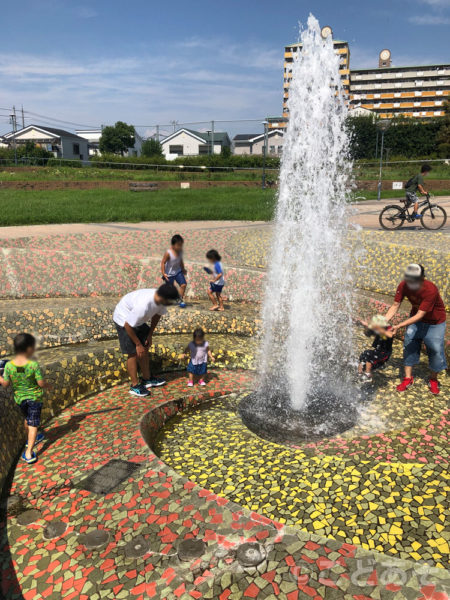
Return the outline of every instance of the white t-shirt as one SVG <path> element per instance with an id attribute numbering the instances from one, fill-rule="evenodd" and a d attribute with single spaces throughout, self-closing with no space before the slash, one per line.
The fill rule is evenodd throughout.
<path id="1" fill-rule="evenodd" d="M 194 341 L 191 341 L 188 346 L 190 354 L 191 361 L 193 365 L 198 365 L 202 364 L 207 363 L 208 358 L 209 344 L 206 340 L 202 345 L 196 345 Z"/>
<path id="2" fill-rule="evenodd" d="M 113 315 L 114 322 L 123 327 L 126 321 L 132 327 L 137 327 L 148 322 L 156 315 L 163 315 L 167 313 L 166 307 L 162 305 L 157 305 L 154 300 L 156 289 L 140 289 L 127 294 L 123 297 L 116 306 Z"/>

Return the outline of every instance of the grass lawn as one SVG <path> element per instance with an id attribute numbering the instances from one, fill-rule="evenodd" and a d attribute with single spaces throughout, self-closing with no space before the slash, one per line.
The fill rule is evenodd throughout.
<path id="1" fill-rule="evenodd" d="M 268 190 L 241 188 L 217 188 L 194 190 L 167 189 L 154 192 L 141 192 L 137 193 L 99 188 L 94 190 L 62 190 L 50 191 L 0 190 L 0 226 L 85 222 L 114 222 L 216 220 L 271 220 L 273 213 L 276 194 L 275 190 Z M 376 191 L 362 191 L 354 194 L 368 200 L 376 199 L 377 195 Z M 398 191 L 389 190 L 382 193 L 382 199 L 402 197 Z M 449 190 L 440 192 L 440 194 L 450 195 Z"/>
<path id="2" fill-rule="evenodd" d="M 189 166 L 182 170 L 171 171 L 163 167 L 159 167 L 158 170 L 141 168 L 136 170 L 130 169 L 121 169 L 99 168 L 94 165 L 77 168 L 66 166 L 47 167 L 35 166 L 17 168 L 0 165 L 0 181 L 100 181 L 104 180 L 177 181 L 207 180 L 216 181 L 261 181 L 262 169 L 249 169 L 232 171 L 203 172 L 198 168 L 194 171 L 189 171 Z M 383 180 L 396 180 L 405 182 L 413 175 L 420 170 L 420 163 L 407 163 L 403 164 L 383 165 Z M 375 160 L 373 163 L 358 162 L 354 163 L 354 176 L 356 180 L 378 180 L 379 166 Z M 450 188 L 450 166 L 443 163 L 432 163 L 432 170 L 427 179 L 448 179 Z M 278 170 L 268 170 L 268 177 L 274 180 L 278 179 Z"/>
<path id="3" fill-rule="evenodd" d="M 149 221 L 220 220 L 270 220 L 273 212 L 275 194 L 273 190 L 237 188 L 214 188 L 198 190 L 162 190 L 155 192 L 134 192 L 103 189 L 80 191 L 75 190 L 51 191 L 0 190 L 0 226 L 58 223 L 126 221 L 130 222 Z"/>
<path id="4" fill-rule="evenodd" d="M 172 171 L 163 167 L 157 169 L 119 169 L 99 168 L 94 166 L 77 168 L 64 166 L 56 167 L 44 167 L 40 166 L 15 168 L 15 167 L 0 166 L 0 181 L 102 181 L 106 180 L 169 181 L 189 181 L 200 180 L 223 181 L 260 181 L 262 176 L 261 170 L 248 169 L 232 171 L 202 172 L 200 168 L 190 172 L 188 168 Z M 278 176 L 278 170 L 268 170 L 268 177 L 275 180 Z"/>

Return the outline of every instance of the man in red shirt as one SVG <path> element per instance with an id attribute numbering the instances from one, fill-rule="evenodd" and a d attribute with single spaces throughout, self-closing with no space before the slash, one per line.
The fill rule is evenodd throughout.
<path id="1" fill-rule="evenodd" d="M 389 309 L 385 317 L 390 321 L 397 312 L 404 297 L 408 298 L 412 306 L 410 317 L 392 328 L 395 333 L 400 327 L 406 327 L 404 339 L 404 380 L 397 386 L 397 390 L 401 392 L 406 390 L 413 384 L 414 380 L 412 373 L 414 365 L 419 362 L 422 342 L 426 346 L 431 373 L 429 384 L 430 391 L 434 394 L 439 394 L 438 373 L 447 368 L 444 343 L 446 324 L 446 315 L 445 306 L 437 288 L 431 281 L 426 280 L 423 266 L 418 264 L 411 264 L 406 268 L 404 280 L 398 286 L 393 304 Z"/>

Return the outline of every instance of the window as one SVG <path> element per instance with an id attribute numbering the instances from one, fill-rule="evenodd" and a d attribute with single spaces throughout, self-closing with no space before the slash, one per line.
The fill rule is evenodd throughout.
<path id="1" fill-rule="evenodd" d="M 80 153 L 80 147 L 78 143 L 73 143 L 73 154 L 75 155 L 79 155 Z"/>
<path id="2" fill-rule="evenodd" d="M 275 154 L 275 147 L 274 145 L 270 145 L 269 148 L 269 153 L 271 154 Z"/>
<path id="3" fill-rule="evenodd" d="M 278 153 L 279 155 L 282 154 L 283 147 L 284 146 L 280 145 L 278 147 Z"/>
<path id="4" fill-rule="evenodd" d="M 176 154 L 180 156 L 184 155 L 183 154 L 183 145 L 170 145 L 169 148 L 169 153 L 172 154 Z"/>
<path id="5" fill-rule="evenodd" d="M 209 144 L 201 144 L 203 145 L 199 145 L 199 155 L 207 155 L 210 153 L 211 149 L 211 145 Z"/>

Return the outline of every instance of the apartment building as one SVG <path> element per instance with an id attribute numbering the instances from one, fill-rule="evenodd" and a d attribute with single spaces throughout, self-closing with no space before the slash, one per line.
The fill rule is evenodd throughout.
<path id="1" fill-rule="evenodd" d="M 290 83 L 292 76 L 292 65 L 295 56 L 302 48 L 302 43 L 296 43 L 285 46 L 284 55 L 284 73 L 283 96 L 283 113 L 282 117 L 272 117 L 269 121 L 269 129 L 282 128 L 286 127 L 289 114 L 288 104 Z M 333 45 L 336 53 L 339 57 L 340 63 L 340 67 L 339 71 L 341 76 L 343 89 L 346 96 L 349 97 L 350 93 L 350 73 L 349 69 L 350 59 L 350 51 L 347 41 L 333 40 Z M 331 27 L 326 26 L 321 29 L 322 38 L 326 38 L 333 35 Z"/>
<path id="2" fill-rule="evenodd" d="M 350 70 L 350 107 L 361 107 L 372 111 L 381 118 L 390 118 L 398 116 L 425 118 L 443 117 L 444 111 L 443 105 L 450 95 L 450 64 L 419 66 L 408 66 L 400 67 L 392 66 L 391 59 L 391 52 L 387 49 L 380 51 L 378 68 Z"/>

